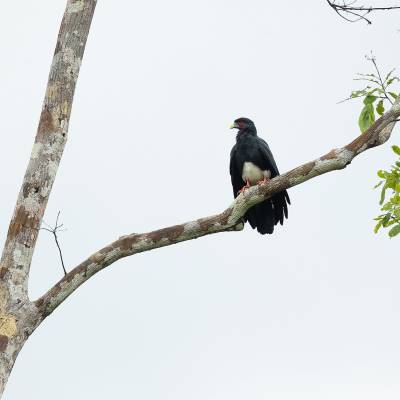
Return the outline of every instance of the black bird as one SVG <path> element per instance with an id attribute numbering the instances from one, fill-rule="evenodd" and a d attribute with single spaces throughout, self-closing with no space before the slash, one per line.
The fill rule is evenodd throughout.
<path id="1" fill-rule="evenodd" d="M 237 118 L 231 128 L 238 129 L 236 143 L 232 149 L 230 155 L 230 172 L 234 195 L 236 197 L 250 186 L 267 182 L 271 178 L 278 176 L 279 172 L 271 151 L 268 145 L 264 140 L 257 136 L 257 131 L 255 125 L 250 119 L 244 118 Z M 273 233 L 274 227 L 279 221 L 282 226 L 284 218 L 288 218 L 288 212 L 287 203 L 290 204 L 290 200 L 287 191 L 285 190 L 262 202 L 254 206 L 248 210 L 244 217 L 250 224 L 253 229 L 257 228 L 257 231 L 262 234 L 269 234 Z"/>

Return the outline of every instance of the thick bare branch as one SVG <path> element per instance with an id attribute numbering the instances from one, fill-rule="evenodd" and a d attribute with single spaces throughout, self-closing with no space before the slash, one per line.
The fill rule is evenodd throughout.
<path id="1" fill-rule="evenodd" d="M 48 315 L 82 284 L 98 272 L 121 258 L 158 248 L 193 239 L 210 234 L 219 232 L 241 230 L 243 226 L 241 220 L 246 211 L 252 206 L 264 200 L 281 191 L 302 183 L 310 179 L 331 171 L 345 168 L 358 154 L 370 148 L 383 144 L 390 136 L 393 128 L 400 115 L 400 103 L 398 100 L 391 109 L 379 119 L 364 133 L 346 146 L 333 150 L 321 157 L 298 167 L 273 179 L 266 184 L 253 187 L 237 198 L 232 205 L 220 214 L 158 230 L 148 233 L 127 235 L 122 237 L 94 254 L 71 271 L 43 296 L 37 300 L 36 304 L 42 312 L 43 318 Z"/>
<path id="2" fill-rule="evenodd" d="M 9 228 L 0 264 L 0 277 L 5 284 L 13 287 L 13 300 L 27 299 L 27 283 L 30 266 L 39 230 L 67 138 L 68 127 L 75 88 L 90 27 L 97 0 L 68 0 L 59 33 L 36 137 L 30 159 Z"/>

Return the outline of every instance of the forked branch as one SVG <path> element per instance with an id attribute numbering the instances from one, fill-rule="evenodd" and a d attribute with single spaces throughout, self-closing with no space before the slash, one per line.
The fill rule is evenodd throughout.
<path id="1" fill-rule="evenodd" d="M 37 132 L 31 155 L 9 228 L 5 245 L 0 263 L 0 279 L 5 282 L 13 296 L 17 293 L 19 300 L 28 300 L 27 291 L 30 265 L 37 240 L 39 230 L 67 139 L 68 129 L 75 89 L 90 27 L 97 1 L 93 0 L 68 0 L 66 8 L 60 28 Z"/>

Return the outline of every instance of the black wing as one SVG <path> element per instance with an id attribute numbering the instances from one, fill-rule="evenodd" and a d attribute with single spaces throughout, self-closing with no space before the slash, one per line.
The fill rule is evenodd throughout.
<path id="1" fill-rule="evenodd" d="M 236 198 L 240 189 L 243 187 L 243 181 L 241 175 L 241 170 L 242 166 L 240 164 L 240 160 L 237 154 L 236 145 L 232 148 L 230 155 L 230 171 L 231 179 L 233 190 L 234 197 Z"/>
<path id="2" fill-rule="evenodd" d="M 279 171 L 271 151 L 267 143 L 261 138 L 257 137 L 258 147 L 261 155 L 262 165 L 259 165 L 260 168 L 265 169 L 269 169 L 271 172 L 271 179 L 279 175 Z M 275 216 L 275 225 L 279 222 L 282 226 L 284 218 L 288 218 L 288 211 L 287 204 L 290 204 L 290 199 L 288 194 L 286 190 L 285 190 L 273 196 L 271 199 L 273 203 Z"/>
<path id="3" fill-rule="evenodd" d="M 257 138 L 257 142 L 259 151 L 261 156 L 258 163 L 257 164 L 261 169 L 265 170 L 267 169 L 271 171 L 271 178 L 272 178 L 279 175 L 279 171 L 278 168 L 271 151 L 268 145 L 262 138 L 258 137 Z"/>

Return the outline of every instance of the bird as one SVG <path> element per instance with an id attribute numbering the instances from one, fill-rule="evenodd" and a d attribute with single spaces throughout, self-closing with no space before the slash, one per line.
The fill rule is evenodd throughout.
<path id="1" fill-rule="evenodd" d="M 229 128 L 238 130 L 236 137 L 236 143 L 233 147 L 230 154 L 230 173 L 234 196 L 236 198 L 241 193 L 251 186 L 268 182 L 271 179 L 279 175 L 279 170 L 267 142 L 257 135 L 257 130 L 254 123 L 250 119 L 241 117 L 235 120 Z M 279 223 L 283 225 L 284 218 L 288 218 L 288 204 L 290 204 L 290 199 L 286 190 L 278 193 L 262 202 L 255 205 L 248 210 L 244 217 L 244 222 L 248 221 L 253 229 L 257 228 L 257 231 L 261 234 L 272 234 L 274 230 L 274 226 Z"/>

